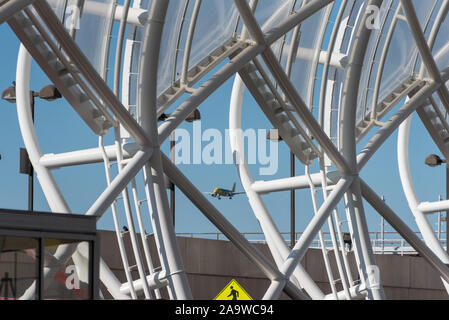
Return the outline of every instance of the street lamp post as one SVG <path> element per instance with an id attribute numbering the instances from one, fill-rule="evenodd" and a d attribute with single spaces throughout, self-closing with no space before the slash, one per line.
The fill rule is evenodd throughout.
<path id="1" fill-rule="evenodd" d="M 169 182 L 170 196 L 170 210 L 172 217 L 174 227 L 175 225 L 175 187 L 174 183 L 171 181 Z M 175 158 L 175 131 L 174 129 L 171 133 L 170 140 L 170 158 L 171 162 L 175 164 L 176 159 Z M 201 115 L 200 112 L 196 109 L 184 120 L 187 122 L 192 123 L 201 119 Z M 164 121 L 170 117 L 170 114 L 165 114 L 165 113 L 160 116 L 158 120 L 160 121 Z"/>
<path id="2" fill-rule="evenodd" d="M 26 150 L 21 148 L 20 151 L 20 173 L 27 174 L 28 176 L 28 211 L 34 211 L 34 170 L 27 153 Z M 34 117 L 35 113 L 34 109 L 35 105 L 35 98 L 37 97 L 41 99 L 49 101 L 53 101 L 62 97 L 60 93 L 56 87 L 52 85 L 47 85 L 38 92 L 30 91 L 30 97 L 31 117 L 34 124 Z M 12 103 L 16 103 L 16 93 L 15 82 L 13 82 L 13 86 L 9 87 L 2 92 L 2 99 L 8 102 Z"/>
<path id="3" fill-rule="evenodd" d="M 431 167 L 435 167 L 440 166 L 444 163 L 447 165 L 445 165 L 446 171 L 446 200 L 449 200 L 449 165 L 446 160 L 442 159 L 437 155 L 434 154 L 428 155 L 425 160 L 425 164 Z M 449 210 L 447 210 L 446 213 L 446 249 L 449 254 Z"/>
<path id="4" fill-rule="evenodd" d="M 173 226 L 175 226 L 175 185 L 174 183 L 170 181 L 170 209 L 173 221 Z M 176 129 L 171 132 L 170 143 L 170 160 L 174 165 L 176 160 L 175 155 L 175 150 L 176 140 L 175 133 Z"/>

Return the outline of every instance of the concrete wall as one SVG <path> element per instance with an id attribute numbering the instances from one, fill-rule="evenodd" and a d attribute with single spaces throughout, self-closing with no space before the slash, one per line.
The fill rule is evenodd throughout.
<path id="1" fill-rule="evenodd" d="M 259 270 L 237 249 L 228 241 L 202 239 L 195 239 L 179 237 L 178 242 L 190 283 L 194 299 L 211 300 L 234 278 L 254 299 L 260 299 L 270 284 Z M 432 268 L 421 257 L 388 255 L 377 255 L 376 260 L 381 272 L 381 279 L 388 299 L 400 300 L 433 299 L 449 299 L 441 281 Z M 101 231 L 101 255 L 106 262 L 123 283 L 125 278 L 114 232 Z M 310 249 L 302 261 L 303 266 L 326 294 L 331 292 L 324 264 L 321 250 Z M 149 242 L 155 266 L 159 266 L 154 239 L 150 237 Z M 357 280 L 355 259 L 351 253 L 349 256 L 354 280 Z M 266 245 L 254 245 L 271 260 L 271 256 Z M 335 261 L 331 252 L 331 260 L 335 279 L 339 278 Z M 127 252 L 131 252 L 129 238 L 125 237 Z M 129 257 L 131 265 L 135 264 L 133 259 Z M 138 278 L 137 272 L 134 271 L 134 279 Z M 342 290 L 341 285 L 337 284 L 337 289 Z M 287 299 L 286 295 L 281 297 Z"/>

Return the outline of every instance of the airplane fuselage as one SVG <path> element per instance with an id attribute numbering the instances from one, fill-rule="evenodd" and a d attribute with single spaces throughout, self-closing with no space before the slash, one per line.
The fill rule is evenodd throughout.
<path id="1" fill-rule="evenodd" d="M 219 188 L 215 188 L 213 192 L 212 197 L 220 199 L 222 197 L 229 197 L 231 199 L 234 194 L 231 190 L 228 190 Z"/>

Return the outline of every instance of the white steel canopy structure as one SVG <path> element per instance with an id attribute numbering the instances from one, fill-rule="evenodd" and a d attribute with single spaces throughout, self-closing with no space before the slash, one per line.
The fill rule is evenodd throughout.
<path id="1" fill-rule="evenodd" d="M 166 175 L 203 214 L 221 232 L 258 267 L 271 282 L 263 299 L 277 299 L 283 291 L 292 299 L 385 299 L 382 283 L 376 276 L 376 265 L 364 210 L 364 199 L 435 269 L 449 293 L 449 257 L 432 230 L 427 219 L 431 213 L 449 209 L 449 202 L 420 203 L 413 184 L 408 159 L 410 117 L 416 111 L 441 153 L 449 159 L 449 92 L 446 84 L 449 79 L 448 0 L 249 0 L 125 0 L 119 4 L 114 0 L 9 0 L 0 5 L 0 22 L 7 22 L 22 43 L 17 64 L 16 91 L 19 126 L 31 161 L 51 210 L 60 213 L 72 212 L 52 173 L 54 169 L 104 162 L 107 186 L 85 214 L 100 217 L 111 208 L 126 279 L 122 284 L 104 262 L 100 260 L 100 280 L 115 299 L 161 298 L 160 288 L 167 288 L 170 299 L 193 299 L 178 247 L 170 214 L 166 185 Z M 161 146 L 178 126 L 230 78 L 235 78 L 230 103 L 229 125 L 231 146 L 240 179 L 274 260 L 274 265 L 230 223 L 161 150 Z M 37 63 L 85 123 L 98 137 L 98 148 L 55 154 L 43 154 L 31 117 L 29 89 L 31 58 Z M 279 180 L 255 181 L 246 163 L 242 132 L 242 106 L 245 91 L 251 95 L 305 170 L 304 175 Z M 398 128 L 399 132 L 398 150 L 400 174 L 405 195 L 424 240 L 420 240 L 392 209 L 387 206 L 360 174 L 373 156 Z M 262 198 L 264 194 L 297 189 L 309 189 L 315 214 L 293 248 L 288 247 Z M 323 246 L 323 257 L 332 292 L 325 294 L 300 264 L 308 248 L 326 226 L 331 235 L 335 264 L 331 264 L 328 250 Z M 343 202 L 357 264 L 357 270 L 350 270 L 342 234 L 339 207 Z M 155 272 L 146 238 L 144 216 L 150 217 L 162 268 Z M 132 252 L 126 252 L 118 217 L 121 213 L 117 206 L 120 197 L 132 245 Z M 76 245 L 61 245 L 54 256 L 63 265 L 71 256 L 78 264 Z M 112 81 L 108 81 L 108 58 L 115 55 Z M 149 211 L 142 209 L 138 185 L 142 186 Z M 104 136 L 112 129 L 115 139 L 114 145 L 105 145 Z M 157 121 L 174 104 L 175 109 L 163 123 Z M 45 278 L 54 276 L 56 268 L 45 268 Z M 338 274 L 343 291 L 338 291 L 334 274 Z M 111 172 L 112 161 L 119 167 L 116 177 Z M 371 137 L 365 146 L 357 146 L 366 137 Z M 138 270 L 138 279 L 133 278 L 131 270 Z M 354 282 L 353 273 L 359 273 L 359 282 Z M 130 267 L 130 255 L 137 265 Z M 322 192 L 320 205 L 316 194 Z M 112 34 L 118 39 L 111 45 Z"/>

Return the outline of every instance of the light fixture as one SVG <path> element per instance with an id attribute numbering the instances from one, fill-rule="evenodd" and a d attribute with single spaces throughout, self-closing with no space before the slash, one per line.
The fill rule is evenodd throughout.
<path id="1" fill-rule="evenodd" d="M 2 92 L 2 99 L 10 103 L 15 103 L 16 101 L 15 84 L 15 82 L 13 82 L 13 86 L 9 87 Z"/>
<path id="2" fill-rule="evenodd" d="M 196 109 L 184 120 L 187 122 L 191 123 L 197 121 L 201 119 L 201 115 L 199 111 Z"/>
<path id="3" fill-rule="evenodd" d="M 53 101 L 58 99 L 62 97 L 62 96 L 58 89 L 53 85 L 47 85 L 40 90 L 38 95 L 39 97 L 40 98 L 49 101 Z"/>
<path id="4" fill-rule="evenodd" d="M 432 154 L 428 156 L 427 156 L 425 160 L 425 164 L 431 167 L 435 167 L 439 166 L 444 163 L 446 163 L 446 160 L 441 159 L 438 155 Z"/>
<path id="5" fill-rule="evenodd" d="M 187 122 L 191 123 L 197 121 L 201 119 L 201 115 L 200 112 L 196 109 L 184 120 Z M 158 119 L 159 122 L 167 120 L 171 115 L 172 114 L 168 114 L 164 113 L 160 115 Z"/>
<path id="6" fill-rule="evenodd" d="M 44 87 L 37 93 L 32 91 L 31 94 L 32 92 L 33 97 L 38 97 L 41 99 L 49 101 L 53 101 L 61 98 L 62 96 L 58 89 L 53 85 L 48 85 Z M 8 102 L 12 103 L 16 103 L 16 93 L 15 82 L 13 82 L 13 86 L 9 87 L 2 92 L 2 99 Z"/>
<path id="7" fill-rule="evenodd" d="M 270 129 L 268 133 L 266 139 L 274 142 L 278 142 L 283 141 L 282 137 L 279 134 L 277 129 Z"/>

